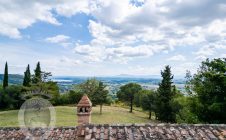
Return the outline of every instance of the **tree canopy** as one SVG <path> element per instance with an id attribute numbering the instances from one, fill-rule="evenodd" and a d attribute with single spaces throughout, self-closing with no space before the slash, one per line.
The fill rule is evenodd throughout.
<path id="1" fill-rule="evenodd" d="M 91 101 L 94 106 L 96 105 L 100 105 L 100 114 L 102 114 L 102 105 L 108 103 L 109 103 L 109 92 L 106 88 L 106 86 L 103 82 L 99 81 L 94 78 L 90 79 L 89 79 L 82 83 L 76 86 L 75 87 L 75 92 L 79 92 L 83 94 L 87 94 Z"/>
<path id="2" fill-rule="evenodd" d="M 31 79 L 30 66 L 28 65 L 25 72 L 24 71 L 24 75 L 23 86 L 25 86 L 29 87 L 31 84 Z"/>
<path id="3" fill-rule="evenodd" d="M 141 105 L 142 109 L 148 111 L 149 113 L 149 119 L 151 119 L 152 113 L 153 112 L 155 112 L 156 108 L 156 104 L 155 106 L 156 100 L 155 102 L 156 98 L 156 93 L 154 91 L 150 90 L 142 90 L 146 92 L 142 92 L 141 101 Z"/>
<path id="4" fill-rule="evenodd" d="M 226 68 L 226 58 L 222 59 L 218 58 L 220 59 L 214 59 L 210 61 L 209 59 L 203 62 L 202 63 L 197 73 L 191 78 L 190 82 L 193 86 L 190 89 L 194 97 L 197 98 L 197 102 L 193 110 L 197 115 L 200 121 L 212 123 L 225 123 L 226 121 Z"/>
<path id="5" fill-rule="evenodd" d="M 117 93 L 117 96 L 119 100 L 129 102 L 130 106 L 130 112 L 132 113 L 134 101 L 135 94 L 138 94 L 142 89 L 142 88 L 139 84 L 135 83 L 129 83 L 125 85 L 120 87 L 120 89 Z"/>
<path id="6" fill-rule="evenodd" d="M 5 89 L 8 85 L 8 65 L 6 61 L 5 66 L 4 76 L 3 83 L 3 88 Z"/>
<path id="7" fill-rule="evenodd" d="M 42 81 L 42 73 L 41 69 L 40 62 L 38 62 L 34 71 L 34 75 L 32 81 L 35 85 L 36 84 Z"/>
<path id="8" fill-rule="evenodd" d="M 171 73 L 171 68 L 168 66 L 167 65 L 163 71 L 161 71 L 162 79 L 161 84 L 160 82 L 159 87 L 157 91 L 156 98 L 156 115 L 157 119 L 161 120 L 162 121 L 171 122 L 175 122 L 176 120 L 176 114 L 174 108 L 174 99 L 173 101 L 175 94 L 175 86 L 172 85 L 173 76 Z"/>

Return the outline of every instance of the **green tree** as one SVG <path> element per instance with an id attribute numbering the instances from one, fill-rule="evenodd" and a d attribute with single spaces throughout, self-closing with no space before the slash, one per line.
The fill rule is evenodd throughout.
<path id="1" fill-rule="evenodd" d="M 68 94 L 69 104 L 77 104 L 79 102 L 83 95 L 82 93 L 74 91 L 75 90 L 71 90 L 66 94 Z"/>
<path id="2" fill-rule="evenodd" d="M 176 120 L 176 114 L 174 108 L 174 101 L 173 99 L 176 93 L 174 92 L 176 91 L 174 86 L 172 86 L 173 75 L 171 73 L 171 68 L 168 66 L 166 66 L 164 70 L 165 71 L 161 71 L 162 78 L 163 78 L 161 82 L 157 91 L 156 102 L 156 116 L 158 120 L 169 122 L 175 122 Z"/>
<path id="3" fill-rule="evenodd" d="M 192 77 L 191 72 L 187 70 L 186 73 L 185 80 L 186 78 L 185 87 L 185 91 L 189 94 L 191 95 L 192 93 L 191 88 L 192 90 L 192 86 L 191 81 Z"/>
<path id="4" fill-rule="evenodd" d="M 59 95 L 60 97 L 59 88 L 56 82 L 50 81 L 46 82 L 40 82 L 36 84 L 33 84 L 29 87 L 25 87 L 23 90 L 23 92 L 28 93 L 28 95 L 25 95 L 31 98 L 34 95 L 32 94 L 29 95 L 29 91 L 34 92 L 45 93 L 47 98 L 47 96 L 49 96 L 51 97 L 46 99 L 50 99 L 51 103 L 54 105 L 56 105 L 58 101 Z"/>
<path id="5" fill-rule="evenodd" d="M 190 81 L 192 85 L 192 89 L 191 89 L 194 93 L 194 98 L 197 98 L 197 104 L 195 104 L 193 112 L 195 112 L 198 117 L 200 121 L 204 122 L 213 123 L 226 123 L 226 70 L 226 58 L 220 59 L 221 58 L 217 59 L 213 59 L 211 62 L 208 58 L 206 61 L 203 61 L 200 67 L 197 72 Z"/>
<path id="6" fill-rule="evenodd" d="M 99 85 L 99 81 L 94 78 L 90 78 L 92 79 L 88 79 L 82 83 L 76 86 L 75 87 L 75 91 L 77 91 L 83 94 L 87 94 L 90 99 L 92 102 L 92 103 L 94 106 L 98 104 L 97 100 L 95 98 L 95 94 L 98 89 Z"/>
<path id="7" fill-rule="evenodd" d="M 198 102 L 197 98 L 192 96 L 193 95 L 186 96 L 188 95 L 178 94 L 179 96 L 178 95 L 175 99 L 179 104 L 181 108 L 177 114 L 176 117 L 176 122 L 179 123 L 187 123 L 191 124 L 192 123 L 203 123 L 199 121 L 198 117 L 193 110 L 195 110 L 195 106 L 197 106 Z"/>
<path id="8" fill-rule="evenodd" d="M 75 86 L 74 91 L 77 93 L 87 94 L 91 101 L 94 106 L 96 105 L 100 105 L 100 114 L 102 114 L 102 108 L 103 104 L 108 103 L 109 101 L 109 92 L 106 88 L 106 85 L 102 83 L 104 82 L 99 81 L 94 78 L 91 78 L 80 84 Z"/>
<path id="9" fill-rule="evenodd" d="M 41 81 L 43 82 L 47 82 L 51 79 L 48 78 L 52 76 L 52 73 L 50 72 L 46 72 L 42 71 L 41 74 Z"/>
<path id="10" fill-rule="evenodd" d="M 36 84 L 40 82 L 42 82 L 42 73 L 40 63 L 39 61 L 36 66 L 36 70 L 35 68 L 34 73 L 33 80 L 32 80 L 34 84 Z"/>
<path id="11" fill-rule="evenodd" d="M 8 85 L 8 65 L 6 61 L 5 66 L 4 76 L 3 83 L 3 88 L 5 89 Z"/>
<path id="12" fill-rule="evenodd" d="M 35 75 L 33 75 L 32 82 L 31 86 L 23 88 L 23 92 L 30 92 L 28 91 L 34 92 L 32 91 L 49 94 L 47 96 L 51 95 L 51 99 L 50 100 L 52 104 L 56 105 L 59 101 L 60 96 L 59 92 L 59 88 L 56 82 L 49 80 L 49 76 L 52 76 L 51 72 L 42 72 L 40 66 L 40 64 L 39 61 L 35 70 Z M 28 95 L 29 97 L 31 96 L 29 95 Z"/>
<path id="13" fill-rule="evenodd" d="M 0 109 L 18 109 L 21 105 L 23 101 L 21 98 L 21 94 L 22 86 L 18 85 L 11 85 L 9 86 L 4 89 L 1 88 L 0 91 Z"/>
<path id="14" fill-rule="evenodd" d="M 134 105 L 137 107 L 141 107 L 142 105 L 142 97 L 146 94 L 148 94 L 146 93 L 150 91 L 148 90 L 141 90 L 139 93 L 134 95 Z"/>
<path id="15" fill-rule="evenodd" d="M 102 107 L 104 103 L 108 103 L 108 95 L 109 91 L 106 89 L 106 85 L 104 85 L 104 83 L 100 81 L 99 80 L 99 84 L 96 92 L 95 92 L 93 97 L 96 97 L 94 98 L 96 103 L 96 104 L 100 105 L 100 114 L 102 114 Z"/>
<path id="16" fill-rule="evenodd" d="M 31 84 L 31 79 L 30 66 L 28 65 L 25 72 L 24 71 L 24 75 L 23 86 L 25 86 L 29 87 Z"/>
<path id="17" fill-rule="evenodd" d="M 150 90 L 144 90 L 144 91 L 141 97 L 141 105 L 142 109 L 149 112 L 149 119 L 151 119 L 152 113 L 153 111 L 154 113 L 156 109 L 155 100 L 156 96 L 155 98 L 156 94 L 155 96 L 156 93 L 154 91 Z"/>
<path id="18" fill-rule="evenodd" d="M 134 101 L 135 94 L 138 94 L 142 89 L 142 88 L 139 84 L 133 83 L 129 83 L 125 85 L 120 87 L 120 89 L 117 93 L 117 95 L 118 99 L 122 101 L 129 102 L 130 106 L 130 112 L 132 113 Z"/>

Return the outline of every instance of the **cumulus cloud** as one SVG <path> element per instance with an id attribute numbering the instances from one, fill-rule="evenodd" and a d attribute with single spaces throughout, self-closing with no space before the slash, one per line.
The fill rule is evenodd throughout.
<path id="1" fill-rule="evenodd" d="M 58 36 L 49 37 L 44 40 L 51 43 L 61 43 L 66 42 L 71 38 L 69 36 L 61 35 L 56 35 Z"/>
<path id="2" fill-rule="evenodd" d="M 82 56 L 88 61 L 96 62 L 100 62 L 108 60 L 116 62 L 126 63 L 129 60 L 131 60 L 135 58 L 152 56 L 153 54 L 162 50 L 166 47 L 162 46 L 152 46 L 146 45 L 130 46 L 109 47 L 100 46 L 84 45 L 80 45 L 78 43 L 74 49 L 74 52 Z"/>
<path id="3" fill-rule="evenodd" d="M 51 0 L 41 1 L 36 1 L 30 0 L 32 1 L 15 0 L 11 0 L 9 1 L 0 1 L 0 35 L 7 36 L 11 38 L 21 38 L 22 36 L 20 32 L 21 29 L 24 29 L 30 26 L 35 23 L 35 22 L 40 21 L 46 22 L 55 25 L 60 25 L 62 24 L 58 21 L 53 13 L 54 10 L 57 14 L 65 16 L 70 16 L 80 12 L 88 13 L 88 1 L 86 0 L 79 0 L 73 1 L 75 0 L 60 1 L 56 2 Z"/>
<path id="4" fill-rule="evenodd" d="M 65 35 L 55 35 L 57 36 L 49 37 L 45 38 L 44 41 L 47 42 L 56 44 L 60 45 L 64 47 L 66 47 L 70 45 L 72 45 L 72 43 L 70 41 L 70 37 Z"/>
<path id="5" fill-rule="evenodd" d="M 149 57 L 157 53 L 173 51 L 179 47 L 190 46 L 197 47 L 197 51 L 193 53 L 196 59 L 203 59 L 216 54 L 216 50 L 225 49 L 226 43 L 226 1 L 224 0 L 168 0 L 122 0 L 118 1 L 114 0 L 80 0 L 54 1 L 50 0 L 42 1 L 29 1 L 25 3 L 21 0 L 13 0 L 9 1 L 0 1 L 0 35 L 7 36 L 13 38 L 22 38 L 20 30 L 28 27 L 38 21 L 45 22 L 58 26 L 62 24 L 57 19 L 58 15 L 69 17 L 79 13 L 84 13 L 92 17 L 89 21 L 88 29 L 92 38 L 90 42 L 75 45 L 74 52 L 84 58 L 84 61 L 91 62 L 113 61 L 125 63 L 136 58 Z M 46 38 L 46 41 L 63 45 L 68 43 L 69 37 L 62 35 L 56 35 L 58 36 Z M 183 56 L 178 55 L 168 59 L 175 61 L 182 60 L 186 60 Z"/>
<path id="6" fill-rule="evenodd" d="M 185 56 L 181 55 L 177 55 L 173 56 L 167 59 L 167 61 L 185 61 L 186 60 Z"/>
<path id="7" fill-rule="evenodd" d="M 85 44 L 92 48 L 95 47 L 102 46 L 103 57 L 104 58 L 113 58 L 117 59 L 119 56 L 123 59 L 141 56 L 150 56 L 156 53 L 173 51 L 176 47 L 187 46 L 207 46 L 210 42 L 215 46 L 221 47 L 226 45 L 222 40 L 225 40 L 226 32 L 225 24 L 226 18 L 226 11 L 224 9 L 226 2 L 222 0 L 218 1 L 204 0 L 199 1 L 189 0 L 178 1 L 172 0 L 162 0 L 142 1 L 140 5 L 137 5 L 126 0 L 119 2 L 111 0 L 109 1 L 100 0 L 98 1 L 92 1 L 89 5 L 90 13 L 96 20 L 89 20 L 89 30 L 93 38 L 89 44 Z M 205 57 L 215 53 L 215 49 L 208 49 L 207 53 L 201 50 L 195 53 L 194 54 L 200 57 Z M 171 59 L 174 60 L 179 59 L 185 61 L 185 59 L 180 56 L 175 57 Z M 143 47 L 148 46 L 150 47 Z"/>

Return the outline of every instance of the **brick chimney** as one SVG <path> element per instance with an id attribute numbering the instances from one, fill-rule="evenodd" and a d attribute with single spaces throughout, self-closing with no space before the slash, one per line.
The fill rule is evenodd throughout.
<path id="1" fill-rule="evenodd" d="M 77 109 L 78 123 L 79 126 L 86 124 L 92 123 L 91 122 L 91 118 L 92 104 L 90 100 L 87 95 L 83 95 L 83 96 L 77 105 Z"/>

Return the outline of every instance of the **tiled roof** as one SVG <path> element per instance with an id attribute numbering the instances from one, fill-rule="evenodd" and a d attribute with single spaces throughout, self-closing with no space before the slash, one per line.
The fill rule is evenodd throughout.
<path id="1" fill-rule="evenodd" d="M 92 106 L 92 104 L 90 100 L 87 95 L 83 95 L 83 96 L 77 105 L 77 107 L 88 107 Z"/>
<path id="2" fill-rule="evenodd" d="M 176 139 L 181 140 L 226 140 L 226 125 L 208 124 L 197 124 L 193 125 L 183 124 L 142 124 L 128 125 L 130 124 L 124 125 L 93 125 L 85 125 L 83 131 L 78 131 L 79 127 L 60 127 L 52 129 L 48 135 L 44 137 L 39 137 L 45 132 L 41 129 L 32 129 L 31 131 L 34 136 L 39 139 L 51 139 L 84 140 L 82 139 L 89 140 L 149 140 L 153 139 L 158 140 L 162 140 L 167 139 L 172 140 Z M 29 139 L 32 137 L 25 136 L 19 128 L 0 128 L 0 139 Z M 82 133 L 83 137 L 78 137 L 78 132 Z"/>

